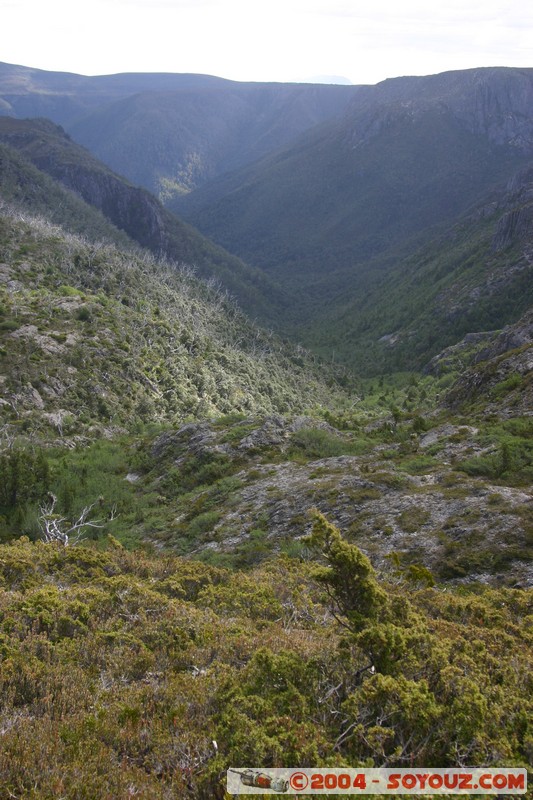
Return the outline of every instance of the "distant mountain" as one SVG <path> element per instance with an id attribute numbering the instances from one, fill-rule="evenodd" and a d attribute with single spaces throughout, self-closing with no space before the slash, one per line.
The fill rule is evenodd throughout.
<path id="1" fill-rule="evenodd" d="M 250 163 L 290 142 L 303 132 L 339 114 L 357 91 L 355 87 L 269 84 L 241 84 L 226 82 L 220 85 L 161 92 L 155 91 L 143 92 L 105 106 L 67 127 L 74 138 L 88 147 L 104 161 L 136 183 L 142 184 L 166 201 L 189 191 L 222 173 Z"/>
<path id="2" fill-rule="evenodd" d="M 7 116 L 0 118 L 0 139 L 104 213 L 109 221 L 155 253 L 196 265 L 201 275 L 219 277 L 251 315 L 325 355 L 373 374 L 398 369 L 421 369 L 444 348 L 454 345 L 466 334 L 496 329 L 516 321 L 531 302 L 530 166 L 533 162 L 533 69 L 488 68 L 390 80 L 364 87 L 235 83 L 204 75 L 124 75 L 87 78 L 5 65 L 0 70 L 0 90 Z M 124 180 L 49 123 L 14 119 L 34 103 L 68 119 L 69 131 L 137 182 L 154 187 L 167 203 L 166 210 L 152 195 Z M 178 220 L 169 210 L 185 218 L 217 247 Z"/>
<path id="3" fill-rule="evenodd" d="M 472 70 L 422 78 L 399 78 L 371 87 L 362 87 L 343 117 L 310 131 L 291 146 L 248 166 L 219 178 L 169 204 L 215 241 L 278 280 L 291 298 L 292 318 L 286 318 L 287 329 L 307 342 L 356 363 L 369 335 L 380 338 L 405 325 L 409 331 L 418 329 L 413 320 L 429 312 L 422 284 L 429 288 L 437 269 L 456 270 L 455 279 L 461 284 L 461 270 L 474 255 L 470 244 L 480 231 L 468 232 L 479 223 L 468 215 L 473 207 L 493 203 L 496 214 L 509 179 L 533 160 L 533 70 L 501 69 Z M 448 341 L 427 330 L 414 334 L 397 366 L 407 364 L 414 350 L 428 357 Z M 464 246 L 460 253 L 446 231 L 465 216 Z M 513 312 L 511 299 L 507 302 L 508 316 L 497 314 L 498 323 L 511 322 L 510 315 L 523 312 L 522 297 Z M 485 324 L 489 309 L 477 315 L 470 313 L 469 324 Z M 445 323 L 449 335 L 460 337 L 466 328 Z M 435 240 L 438 251 L 415 255 Z M 393 300 L 403 294 L 402 313 Z M 446 268 L 437 263 L 446 259 L 448 246 L 450 263 Z M 466 260 L 452 266 L 454 257 Z M 488 250 L 494 230 L 488 232 Z"/>
<path id="4" fill-rule="evenodd" d="M 385 251 L 428 227 L 455 219 L 491 187 L 507 179 L 533 152 L 533 71 L 499 70 L 453 73 L 427 78 L 398 78 L 373 87 L 362 87 L 342 119 L 315 129 L 290 146 L 254 164 L 220 178 L 170 204 L 225 247 L 267 270 L 329 273 L 338 268 L 355 269 L 354 265 Z"/>
<path id="5" fill-rule="evenodd" d="M 48 71 L 0 62 L 0 113 L 15 117 L 27 117 L 44 116 L 67 126 L 77 118 L 92 110 L 119 99 L 147 90 L 162 91 L 204 87 L 229 83 L 223 79 L 207 75 L 163 73 L 128 73 L 100 76 L 85 76 L 72 73 Z"/>
<path id="6" fill-rule="evenodd" d="M 0 116 L 0 142 L 15 150 L 34 166 L 103 214 L 114 226 L 127 234 L 129 238 L 159 256 L 196 268 L 200 275 L 218 280 L 246 306 L 253 309 L 254 314 L 267 313 L 268 298 L 276 293 L 275 285 L 257 270 L 251 270 L 239 259 L 226 253 L 168 211 L 146 190 L 136 187 L 107 168 L 82 147 L 74 143 L 61 128 L 46 120 L 19 120 Z M 49 198 L 50 211 L 54 207 L 52 191 Z M 28 190 L 19 188 L 19 192 L 25 197 Z"/>
<path id="7" fill-rule="evenodd" d="M 210 76 L 179 74 L 130 74 L 90 77 L 61 73 L 52 73 L 0 63 L 0 113 L 16 117 L 47 117 L 64 126 L 67 131 L 113 169 L 138 184 L 145 186 L 164 200 L 190 190 L 221 173 L 248 163 L 286 144 L 306 130 L 340 114 L 357 93 L 359 87 L 332 85 L 258 83 L 240 83 Z"/>

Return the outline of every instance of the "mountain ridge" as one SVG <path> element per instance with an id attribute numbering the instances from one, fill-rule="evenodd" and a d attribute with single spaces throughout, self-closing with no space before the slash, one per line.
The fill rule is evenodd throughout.
<path id="1" fill-rule="evenodd" d="M 509 149 L 497 152 L 496 164 L 503 157 L 524 152 L 528 157 L 533 151 L 533 116 L 530 111 L 533 94 L 533 71 L 487 69 L 455 72 L 419 78 L 394 78 L 372 87 L 362 87 L 342 117 L 332 120 L 317 132 L 311 131 L 294 145 L 266 158 L 263 169 L 266 177 L 261 176 L 262 165 L 255 166 L 218 180 L 219 188 L 214 200 L 228 193 L 233 198 L 239 190 L 239 181 L 248 188 L 252 180 L 268 180 L 269 170 L 277 163 L 282 163 L 284 170 L 293 171 L 297 177 L 313 161 L 318 164 L 318 170 L 311 172 L 313 186 L 325 186 L 328 173 L 337 190 L 345 191 L 347 180 L 361 180 L 369 169 L 373 171 L 375 180 L 383 180 L 385 176 L 376 171 L 376 164 L 361 162 L 358 151 L 381 135 L 385 138 L 380 158 L 386 153 L 385 143 L 396 148 L 394 156 L 400 163 L 408 158 L 407 166 L 416 171 L 417 159 L 425 157 L 438 169 L 444 156 L 453 157 L 455 145 L 471 146 L 470 162 L 445 165 L 452 170 L 463 169 L 470 182 L 475 175 L 469 175 L 477 149 L 486 141 L 484 157 L 490 157 L 490 145 L 503 146 Z M 186 216 L 198 219 L 198 209 L 209 203 L 210 189 L 206 187 L 175 201 L 174 206 L 184 212 L 191 207 L 192 213 Z M 445 149 L 423 152 L 430 138 L 439 143 L 438 131 L 444 124 L 450 141 L 440 144 Z M 521 97 L 519 108 L 515 108 L 513 117 L 509 119 L 509 105 L 514 106 L 508 84 L 515 89 L 516 79 L 521 82 L 518 93 Z M 486 104 L 479 104 L 480 113 L 471 110 L 478 95 L 490 97 Z M 396 136 L 419 137 L 419 141 L 401 140 L 397 142 L 386 136 L 387 132 Z M 494 91 L 490 81 L 494 76 L 499 83 Z M 474 122 L 468 120 L 465 109 L 474 116 Z M 341 164 L 348 173 L 341 180 Z M 421 123 L 427 124 L 427 132 L 419 130 Z M 469 202 L 476 201 L 471 187 Z M 451 97 L 452 103 L 443 103 L 445 96 Z M 443 96 L 441 87 L 448 88 L 448 94 Z M 332 163 L 324 163 L 323 152 Z M 431 103 L 423 98 L 424 90 Z M 336 163 L 334 153 L 340 151 Z M 393 170 L 392 161 L 386 168 Z M 309 228 L 317 224 L 314 218 Z M 508 101 L 507 105 L 501 100 L 502 96 Z M 490 170 L 481 163 L 478 167 Z"/>
<path id="2" fill-rule="evenodd" d="M 118 75 L 89 77 L 66 73 L 52 73 L 0 63 L 0 113 L 20 117 L 47 117 L 62 125 L 82 144 L 86 145 L 111 168 L 163 198 L 190 189 L 207 178 L 256 158 L 290 140 L 304 130 L 338 113 L 359 87 L 336 85 L 237 82 L 211 76 L 173 73 L 127 73 Z"/>
<path id="3" fill-rule="evenodd" d="M 518 253 L 531 225 L 527 185 L 511 198 L 511 183 L 527 172 L 533 159 L 533 69 L 482 68 L 430 76 L 394 78 L 373 86 L 356 86 L 341 110 L 332 99 L 328 118 L 311 125 L 309 99 L 320 87 L 236 84 L 228 95 L 226 83 L 193 77 L 174 108 L 175 92 L 141 92 L 119 100 L 91 119 L 111 119 L 117 112 L 119 129 L 127 107 L 142 127 L 152 118 L 163 160 L 170 140 L 198 144 L 174 178 L 162 177 L 168 205 L 237 258 L 215 268 L 252 315 L 322 353 L 348 361 L 360 369 L 420 369 L 443 348 L 474 332 L 511 323 L 524 311 L 530 298 L 527 248 Z M 138 188 L 120 188 L 133 201 L 119 203 L 129 214 L 142 197 L 142 214 L 122 226 L 142 244 L 168 254 L 168 216 Z M 78 167 L 72 176 L 65 166 L 33 152 L 28 155 L 74 189 L 89 196 L 100 192 Z M 269 151 L 249 164 L 213 177 L 217 165 L 231 166 L 231 151 L 248 137 Z M 303 99 L 293 118 L 309 122 L 300 137 L 282 145 L 276 136 L 295 97 Z M 208 103 L 219 128 L 205 134 L 205 118 L 192 112 Z M 172 106 L 164 113 L 187 111 L 170 132 L 160 111 L 165 104 Z M 144 150 L 148 183 L 153 165 L 149 136 Z M 242 122 L 240 139 L 226 119 Z M 249 127 L 249 102 L 258 114 L 255 124 Z M 320 97 L 337 97 L 328 86 L 320 88 Z M 4 117 L 0 127 L 27 124 Z M 195 260 L 182 242 L 184 260 Z M 123 158 L 131 161 L 133 150 L 124 147 Z M 432 331 L 432 319 L 439 319 L 439 332 Z M 139 151 L 133 159 L 139 166 L 143 160 Z"/>
<path id="4" fill-rule="evenodd" d="M 48 800 L 52 797 L 223 800 L 226 771 L 244 763 L 268 772 L 272 766 L 381 764 L 417 772 L 433 764 L 464 771 L 464 763 L 527 768 L 533 755 L 531 678 L 533 401 L 533 171 L 526 154 L 500 165 L 502 181 L 493 186 L 478 165 L 495 144 L 439 165 L 463 164 L 465 184 L 477 200 L 448 208 L 448 217 L 430 228 L 401 230 L 403 208 L 388 229 L 368 231 L 385 250 L 361 257 L 358 273 L 338 253 L 355 244 L 329 237 L 333 228 L 311 231 L 323 248 L 307 266 L 300 251 L 285 265 L 285 296 L 273 295 L 267 278 L 222 254 L 210 265 L 211 245 L 175 220 L 183 237 L 180 262 L 197 246 L 207 275 L 242 277 L 244 300 L 270 300 L 294 335 L 297 309 L 317 350 L 333 348 L 326 360 L 253 324 L 215 280 L 200 280 L 191 266 L 157 258 L 112 224 L 95 205 L 117 220 L 169 219 L 159 202 L 97 161 L 49 121 L 0 120 L 0 296 L 0 795 Z M 353 175 L 326 170 L 320 183 L 301 175 L 299 207 L 285 206 L 288 218 L 268 252 L 282 253 L 282 236 L 313 205 L 349 229 L 350 208 L 327 208 L 348 192 Z M 400 103 L 400 119 L 377 132 L 371 170 L 393 148 L 380 177 L 414 201 L 422 183 L 401 187 L 418 155 L 406 137 L 413 126 Z M 446 153 L 446 140 L 431 150 L 422 134 L 439 135 L 440 111 L 432 107 L 418 133 L 422 179 L 434 152 Z M 340 349 L 345 361 L 392 373 L 360 378 L 333 363 Z M 461 144 L 457 121 L 446 115 L 449 147 Z M 294 174 L 286 150 L 276 152 L 289 187 Z M 460 190 L 430 173 L 425 189 L 448 185 L 452 199 Z M 326 129 L 307 131 L 308 157 Z M 381 223 L 395 208 L 374 196 Z M 417 370 L 437 350 L 424 375 Z"/>
<path id="5" fill-rule="evenodd" d="M 392 79 L 374 87 L 363 87 L 342 117 L 307 132 L 298 142 L 238 171 L 227 174 L 168 204 L 217 242 L 274 277 L 299 304 L 299 313 L 287 321 L 291 335 L 300 336 L 305 344 L 342 355 L 352 349 L 359 353 L 358 335 L 372 316 L 386 320 L 387 306 L 379 294 L 408 280 L 404 270 L 418 257 L 430 267 L 431 242 L 439 240 L 444 249 L 455 225 L 472 226 L 472 240 L 477 238 L 475 214 L 492 203 L 502 206 L 508 182 L 530 165 L 533 154 L 533 117 L 530 100 L 533 96 L 533 70 L 488 68 L 419 78 Z M 513 237 L 527 213 L 516 199 L 512 210 L 501 210 L 500 232 L 493 235 Z M 415 309 L 418 285 L 407 302 L 414 318 L 425 310 L 425 297 Z M 341 335 L 335 336 L 335 317 L 349 315 Z M 410 363 L 407 346 L 404 360 L 396 365 L 403 369 Z M 463 255 L 466 272 L 475 251 Z M 396 333 L 393 323 L 376 338 Z M 495 312 L 500 325 L 513 321 Z M 435 349 L 451 343 L 440 341 Z M 418 357 L 411 364 L 421 367 Z M 425 350 L 428 359 L 436 353 Z M 434 251 L 433 262 L 441 257 Z"/>
<path id="6" fill-rule="evenodd" d="M 245 305 L 253 308 L 259 316 L 268 304 L 268 296 L 277 294 L 275 286 L 258 272 L 247 267 L 244 263 L 207 240 L 201 234 L 169 212 L 145 188 L 136 187 L 101 163 L 84 148 L 72 141 L 62 128 L 47 120 L 19 120 L 0 116 L 0 141 L 13 148 L 35 166 L 99 210 L 113 225 L 122 230 L 141 247 L 145 247 L 158 256 L 196 267 L 200 275 L 218 280 Z"/>

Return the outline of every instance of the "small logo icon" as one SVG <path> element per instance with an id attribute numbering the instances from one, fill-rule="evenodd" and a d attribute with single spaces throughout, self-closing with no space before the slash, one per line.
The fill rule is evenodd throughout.
<path id="1" fill-rule="evenodd" d="M 308 777 L 304 773 L 300 772 L 295 772 L 290 777 L 290 784 L 291 788 L 297 791 L 302 791 L 306 789 L 309 783 Z"/>
<path id="2" fill-rule="evenodd" d="M 262 772 L 251 770 L 245 770 L 241 773 L 236 770 L 229 770 L 240 775 L 240 780 L 243 785 L 271 790 L 276 793 L 284 793 L 288 791 L 289 787 L 289 782 L 283 778 L 275 777 Z"/>

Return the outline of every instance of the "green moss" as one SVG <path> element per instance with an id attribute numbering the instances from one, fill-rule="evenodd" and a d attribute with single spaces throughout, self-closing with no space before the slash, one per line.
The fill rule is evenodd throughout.
<path id="1" fill-rule="evenodd" d="M 414 506 L 401 512 L 398 518 L 398 523 L 406 533 L 415 533 L 431 519 L 431 516 L 429 512 L 423 509 Z"/>

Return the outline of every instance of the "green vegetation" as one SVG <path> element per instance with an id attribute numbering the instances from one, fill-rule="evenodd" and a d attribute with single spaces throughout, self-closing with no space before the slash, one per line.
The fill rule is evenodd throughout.
<path id="1" fill-rule="evenodd" d="M 531 761 L 531 694 L 529 685 L 532 641 L 527 625 L 531 612 L 531 591 L 474 589 L 457 593 L 409 587 L 381 579 L 358 549 L 344 542 L 335 528 L 318 515 L 308 545 L 324 559 L 323 566 L 280 558 L 246 575 L 171 557 L 131 553 L 110 543 L 105 553 L 86 546 L 70 548 L 21 540 L 2 547 L 0 563 L 1 754 L 0 792 L 37 799 L 58 796 L 115 800 L 132 794 L 150 800 L 171 795 L 206 800 L 222 796 L 226 768 L 247 763 L 264 766 L 327 765 L 451 766 L 461 764 L 466 752 L 471 763 L 523 767 Z"/>
<path id="2" fill-rule="evenodd" d="M 520 241 L 516 241 L 514 250 L 494 251 L 493 241 L 501 214 L 500 210 L 479 219 L 468 216 L 450 229 L 446 230 L 421 246 L 418 240 L 400 251 L 400 257 L 392 258 L 381 267 L 374 261 L 365 266 L 372 272 L 357 279 L 364 282 L 364 291 L 349 292 L 353 299 L 334 308 L 306 326 L 305 341 L 327 357 L 334 351 L 336 359 L 348 363 L 371 375 L 424 367 L 432 357 L 450 346 L 451 350 L 439 367 L 440 373 L 463 369 L 472 357 L 487 344 L 487 339 L 471 337 L 471 341 L 453 350 L 462 337 L 476 332 L 493 331 L 517 320 L 533 303 L 531 268 L 523 254 Z M 497 294 L 487 285 L 486 270 L 505 287 Z M 516 385 L 517 376 L 500 388 L 502 393 Z"/>
<path id="3" fill-rule="evenodd" d="M 327 359 L 334 359 L 368 375 L 424 367 L 430 358 L 470 333 L 497 329 L 515 320 L 533 303 L 531 269 L 525 250 L 529 209 L 518 189 L 515 197 L 504 194 L 506 180 L 528 162 L 515 148 L 495 146 L 488 138 L 467 131 L 428 85 L 428 104 L 421 103 L 414 87 L 406 88 L 417 124 L 399 102 L 379 98 L 388 88 L 376 87 L 375 105 L 353 106 L 347 118 L 318 129 L 303 142 L 228 175 L 178 200 L 176 206 L 203 232 L 276 280 L 294 301 L 278 324 Z M 519 215 L 524 216 L 522 226 L 511 222 Z M 373 106 L 372 125 L 367 119 Z"/>
<path id="4" fill-rule="evenodd" d="M 72 192 L 67 190 L 24 158 L 12 148 L 0 142 L 0 183 L 2 200 L 16 207 L 20 207 L 23 214 L 40 215 L 56 225 L 60 225 L 72 233 L 85 236 L 91 239 L 112 242 L 125 250 L 133 247 L 133 241 L 104 217 L 102 213 L 89 205 Z M 30 243 L 22 246 L 28 252 L 32 252 Z"/>
<path id="5" fill-rule="evenodd" d="M 85 149 L 72 141 L 61 128 L 46 120 L 19 120 L 0 116 L 0 180 L 4 199 L 27 213 L 41 213 L 49 220 L 65 226 L 68 231 L 85 234 L 92 240 L 114 241 L 124 248 L 130 248 L 135 244 L 149 250 L 157 257 L 163 257 L 180 265 L 189 264 L 204 278 L 219 282 L 254 315 L 271 316 L 277 312 L 269 305 L 283 306 L 283 297 L 272 281 L 223 250 L 169 212 L 146 190 L 132 186 L 128 181 L 114 173 Z"/>
<path id="6" fill-rule="evenodd" d="M 0 455 L 0 541 L 5 541 L 31 526 L 35 527 L 36 511 L 34 504 L 43 499 L 50 488 L 51 483 L 49 462 L 42 450 L 16 449 Z"/>
<path id="7" fill-rule="evenodd" d="M 139 78 L 126 78 L 119 101 L 102 80 L 82 102 L 77 89 L 66 88 L 60 75 L 51 77 L 52 93 L 34 89 L 41 81 L 22 70 L 15 94 L 9 90 L 8 108 L 43 106 L 71 123 L 70 132 L 134 182 L 176 199 L 170 204 L 212 238 L 211 242 L 172 215 L 152 196 L 119 177 L 50 121 L 0 118 L 0 137 L 9 148 L 3 147 L 5 197 L 67 225 L 109 239 L 112 230 L 99 233 L 91 204 L 138 244 L 179 263 L 194 264 L 200 275 L 220 281 L 252 316 L 302 342 L 329 361 L 347 364 L 366 375 L 425 367 L 429 359 L 473 333 L 482 333 L 515 322 L 533 301 L 530 263 L 527 251 L 531 210 L 529 157 L 516 143 L 523 140 L 517 120 L 530 120 L 530 110 L 523 101 L 529 76 L 522 70 L 492 69 L 453 75 L 399 79 L 371 87 L 244 86 L 201 76 L 143 76 L 142 85 L 173 85 L 174 92 L 132 91 Z M 438 369 L 460 368 L 481 343 L 471 341 L 444 359 Z M 495 99 L 494 113 L 476 101 L 474 85 Z M 496 393 L 518 388 L 518 371 L 509 385 L 505 376 Z M 61 184 L 85 199 L 85 205 L 61 188 Z M 46 208 L 47 191 L 54 189 L 54 201 Z"/>
<path id="8" fill-rule="evenodd" d="M 460 469 L 470 475 L 477 476 L 482 476 L 512 485 L 530 486 L 533 481 L 533 420 L 529 418 L 516 418 L 497 424 L 492 423 L 486 426 L 484 433 L 480 440 L 490 452 L 488 454 L 465 460 L 460 465 Z"/>
<path id="9" fill-rule="evenodd" d="M 223 292 L 196 279 L 185 269 L 179 270 L 154 259 L 77 239 L 43 222 L 23 222 L 5 215 L 0 221 L 0 260 L 7 265 L 6 277 L 18 287 L 15 294 L 0 288 L 0 366 L 5 377 L 0 418 L 14 436 L 36 433 L 50 439 L 54 431 L 63 440 L 84 435 L 95 436 L 156 421 L 178 423 L 185 419 L 232 413 L 280 413 L 320 405 L 346 393 L 337 384 L 335 373 L 298 352 L 299 364 L 295 363 L 296 351 L 250 323 Z"/>
<path id="10" fill-rule="evenodd" d="M 273 237 L 268 227 L 284 205 L 269 188 L 259 222 L 253 208 L 265 187 L 252 180 L 244 207 L 240 189 L 222 221 L 229 237 L 235 235 L 234 211 L 258 248 L 268 238 L 264 266 L 282 276 L 287 295 L 280 296 L 275 283 L 223 253 L 165 212 L 153 198 L 112 174 L 49 122 L 3 122 L 3 136 L 18 140 L 19 155 L 0 145 L 0 181 L 4 197 L 0 226 L 0 798 L 159 799 L 222 800 L 228 766 L 374 766 L 532 765 L 531 655 L 533 529 L 530 510 L 533 469 L 529 316 L 508 330 L 456 339 L 466 333 L 513 319 L 531 302 L 530 259 L 524 247 L 530 223 L 527 198 L 513 218 L 493 203 L 444 234 L 427 226 L 454 213 L 522 159 L 467 132 L 443 112 L 419 110 L 415 135 L 401 103 L 368 140 L 329 150 L 327 210 L 307 207 L 310 176 L 316 199 L 324 165 L 309 159 L 328 126 L 297 151 L 307 165 L 293 186 L 286 153 L 265 162 L 293 205 Z M 328 363 L 250 323 L 224 288 L 201 280 L 177 259 L 197 262 L 199 274 L 219 277 L 262 314 L 304 332 Z M 107 190 L 109 218 L 173 261 L 165 262 L 133 247 L 121 232 L 59 185 L 72 179 L 86 199 Z M 205 162 L 197 152 L 160 183 L 170 193 L 204 179 Z M 334 364 L 352 359 L 367 371 L 363 379 Z M 320 223 L 286 262 L 287 247 L 308 233 L 318 212 Z M 431 362 L 429 375 L 415 372 L 444 345 L 453 345 Z M 145 96 L 124 105 L 143 112 Z M 64 226 L 32 218 L 35 211 Z"/>
<path id="11" fill-rule="evenodd" d="M 294 449 L 294 458 L 302 454 L 306 460 L 312 459 L 327 458 L 345 455 L 360 455 L 368 448 L 370 441 L 367 437 L 361 436 L 356 439 L 343 438 L 325 429 L 317 428 L 304 428 L 293 434 L 292 441 Z"/>

